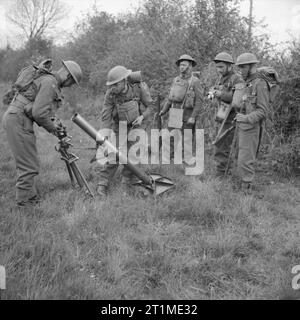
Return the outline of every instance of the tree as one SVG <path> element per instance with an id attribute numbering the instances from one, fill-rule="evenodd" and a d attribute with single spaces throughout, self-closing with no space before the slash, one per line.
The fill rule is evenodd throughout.
<path id="1" fill-rule="evenodd" d="M 251 48 L 252 42 L 252 36 L 253 20 L 253 0 L 250 0 L 249 17 L 249 25 L 248 34 L 249 48 Z"/>
<path id="2" fill-rule="evenodd" d="M 106 58 L 114 48 L 115 44 L 119 42 L 119 35 L 124 26 L 124 23 L 115 18 L 111 15 L 105 12 L 95 10 L 94 15 L 88 15 L 78 24 L 76 29 L 77 33 L 77 37 L 67 45 L 68 49 L 65 54 L 68 58 L 76 60 L 81 66 L 83 73 L 83 80 L 87 81 L 90 74 L 95 70 L 95 66 Z"/>
<path id="3" fill-rule="evenodd" d="M 26 38 L 27 42 L 33 39 L 40 39 L 44 36 L 46 32 L 54 28 L 58 22 L 64 18 L 65 14 L 65 6 L 58 0 L 14 0 L 7 13 L 7 17 L 14 25 L 20 29 Z"/>
<path id="4" fill-rule="evenodd" d="M 191 15 L 188 24 L 189 31 L 188 29 L 186 44 L 186 51 L 193 55 L 194 58 L 198 61 L 198 65 L 200 68 L 210 63 L 215 55 L 222 51 L 226 51 L 230 53 L 235 57 L 239 54 L 244 51 L 247 44 L 247 29 L 243 22 L 243 20 L 239 14 L 239 1 L 227 0 L 196 0 L 194 5 L 191 10 Z"/>

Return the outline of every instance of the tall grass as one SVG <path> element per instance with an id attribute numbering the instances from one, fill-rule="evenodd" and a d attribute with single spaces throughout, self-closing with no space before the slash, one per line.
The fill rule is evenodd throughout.
<path id="1" fill-rule="evenodd" d="M 112 182 L 107 200 L 103 202 L 87 198 L 83 192 L 72 189 L 63 163 L 54 149 L 56 139 L 37 127 L 38 145 L 41 161 L 41 173 L 38 181 L 43 200 L 39 207 L 17 210 L 14 205 L 14 184 L 16 176 L 13 160 L 2 126 L 0 132 L 0 180 L 0 265 L 7 267 L 7 289 L 1 298 L 8 299 L 261 299 L 300 298 L 299 292 L 293 291 L 291 287 L 292 275 L 291 270 L 294 265 L 300 264 L 299 238 L 300 228 L 300 192 L 293 184 L 277 181 L 272 185 L 262 185 L 263 199 L 246 195 L 234 190 L 231 181 L 220 181 L 213 178 L 212 159 L 207 155 L 204 177 L 186 177 L 177 166 L 156 166 L 155 170 L 175 180 L 176 189 L 158 198 L 137 199 L 126 194 L 117 177 Z M 89 165 L 89 159 L 93 156 L 93 151 L 73 150 L 80 158 L 78 163 L 92 188 L 96 189 L 97 171 L 94 165 Z M 89 138 L 69 121 L 65 121 L 75 146 L 93 145 Z M 97 122 L 90 120 L 96 126 Z"/>

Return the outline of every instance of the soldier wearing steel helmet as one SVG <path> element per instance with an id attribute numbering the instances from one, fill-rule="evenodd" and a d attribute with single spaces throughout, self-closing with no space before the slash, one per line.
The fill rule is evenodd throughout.
<path id="1" fill-rule="evenodd" d="M 82 72 L 80 67 L 75 61 L 62 61 L 62 67 L 56 72 L 47 71 L 31 82 L 26 91 L 18 92 L 5 113 L 3 117 L 3 126 L 6 132 L 9 144 L 15 160 L 18 175 L 16 185 L 16 202 L 18 206 L 35 205 L 39 200 L 39 195 L 35 183 L 35 178 L 39 173 L 39 165 L 38 154 L 36 144 L 36 138 L 33 126 L 34 122 L 45 129 L 51 134 L 58 135 L 62 128 L 62 124 L 57 118 L 55 114 L 57 109 L 61 104 L 63 98 L 61 92 L 61 88 L 70 86 L 74 84 L 78 84 L 82 76 Z M 49 64 L 49 59 L 45 61 Z"/>
<path id="2" fill-rule="evenodd" d="M 186 147 L 185 154 L 185 161 L 188 165 L 189 160 L 192 156 L 192 146 L 193 142 L 188 137 L 184 135 L 184 129 L 190 129 L 194 130 L 197 117 L 198 117 L 202 106 L 203 98 L 203 89 L 199 79 L 193 75 L 193 69 L 197 64 L 195 60 L 188 54 L 183 54 L 175 63 L 179 69 L 180 74 L 173 80 L 167 100 L 160 113 L 161 116 L 167 113 L 172 108 L 183 109 L 183 115 L 181 131 L 184 141 L 184 146 Z M 169 141 L 162 141 L 166 151 L 163 154 L 163 163 L 168 163 L 169 159 L 165 158 L 169 153 L 168 151 Z M 175 150 L 179 146 L 174 146 Z M 169 129 L 173 129 L 170 126 Z"/>
<path id="3" fill-rule="evenodd" d="M 140 72 L 133 72 L 123 66 L 114 66 L 108 73 L 106 84 L 108 88 L 105 95 L 103 107 L 101 113 L 101 129 L 107 132 L 107 138 L 110 134 L 109 131 L 112 130 L 116 136 L 118 145 L 119 129 L 119 122 L 122 121 L 127 123 L 128 136 L 133 128 L 146 128 L 147 121 L 152 114 L 154 105 L 147 84 L 142 81 Z M 99 176 L 97 192 L 100 198 L 105 198 L 107 194 L 108 190 L 109 181 L 116 171 L 119 165 L 118 163 L 109 163 L 102 165 L 98 170 Z M 122 183 L 125 187 L 126 192 L 131 194 L 134 191 L 132 187 L 138 179 L 124 166 L 122 173 Z M 127 141 L 127 150 L 131 147 L 133 141 Z"/>
<path id="4" fill-rule="evenodd" d="M 269 89 L 266 81 L 260 77 L 257 71 L 257 65 L 259 62 L 254 54 L 250 53 L 242 53 L 237 59 L 236 63 L 242 76 L 245 81 L 245 87 L 242 95 L 240 101 L 236 103 L 237 114 L 236 119 L 238 127 L 238 171 L 242 184 L 242 190 L 246 193 L 251 193 L 253 179 L 255 171 L 254 167 L 259 147 L 262 131 L 262 124 L 265 119 L 269 105 Z"/>
<path id="5" fill-rule="evenodd" d="M 237 83 L 243 82 L 243 80 L 233 69 L 234 61 L 231 55 L 225 52 L 220 52 L 222 53 L 217 54 L 213 61 L 214 61 L 219 77 L 215 85 L 213 93 L 214 98 L 213 100 L 219 110 L 229 108 L 232 101 L 233 96 L 234 92 L 234 88 Z M 222 177 L 224 176 L 230 152 L 230 148 L 233 140 L 233 131 L 230 131 L 228 135 L 219 143 L 215 145 L 215 151 L 214 156 L 216 163 L 216 177 Z M 227 118 L 225 119 L 221 116 L 225 114 L 222 112 L 218 113 L 215 119 L 218 130 L 224 120 L 223 131 L 225 131 L 231 126 L 236 114 L 234 108 L 232 108 Z"/>

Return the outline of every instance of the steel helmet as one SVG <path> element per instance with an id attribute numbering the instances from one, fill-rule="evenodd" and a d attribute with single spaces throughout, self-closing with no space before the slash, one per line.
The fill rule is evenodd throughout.
<path id="1" fill-rule="evenodd" d="M 231 55 L 225 52 L 222 52 L 216 55 L 216 57 L 212 60 L 215 62 L 224 62 L 234 64 L 234 63 L 233 59 Z"/>
<path id="2" fill-rule="evenodd" d="M 72 76 L 74 80 L 77 84 L 78 86 L 82 76 L 82 72 L 81 68 L 76 62 L 72 61 L 66 61 L 62 60 L 62 63 L 64 66 Z"/>
<path id="3" fill-rule="evenodd" d="M 106 85 L 112 85 L 121 81 L 124 79 L 125 79 L 130 75 L 132 71 L 128 69 L 123 66 L 115 66 L 108 72 Z"/>
<path id="4" fill-rule="evenodd" d="M 244 53 L 239 56 L 238 57 L 236 63 L 237 67 L 239 65 L 250 64 L 257 63 L 259 62 L 254 54 L 250 53 Z"/>
<path id="5" fill-rule="evenodd" d="M 181 56 L 180 57 L 176 62 L 176 65 L 179 66 L 180 62 L 186 60 L 192 62 L 192 65 L 193 67 L 196 66 L 197 63 L 196 62 L 190 55 L 185 54 Z"/>

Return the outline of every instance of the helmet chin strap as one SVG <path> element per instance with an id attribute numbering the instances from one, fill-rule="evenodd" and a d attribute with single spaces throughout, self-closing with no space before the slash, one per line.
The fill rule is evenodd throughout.
<path id="1" fill-rule="evenodd" d="M 125 84 L 123 91 L 122 89 L 122 93 L 126 93 L 128 90 L 128 83 L 127 79 L 123 80 L 125 81 L 124 85 Z"/>
<path id="2" fill-rule="evenodd" d="M 191 75 L 192 71 L 192 68 L 190 64 L 185 70 L 181 72 L 181 75 L 185 77 L 185 76 L 190 75 Z"/>
<path id="3" fill-rule="evenodd" d="M 257 64 L 251 64 L 250 67 L 249 71 L 249 75 L 256 73 L 257 68 L 256 65 Z"/>

